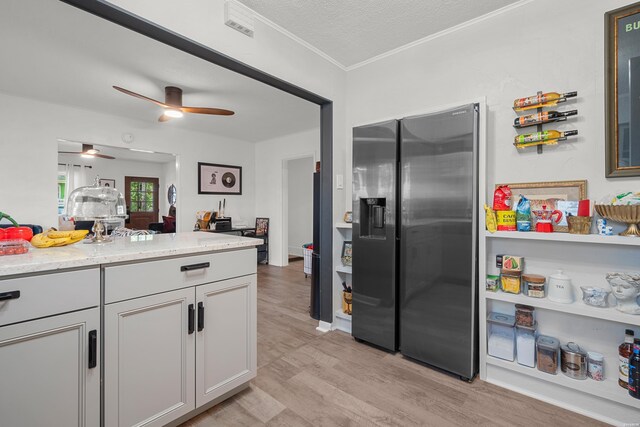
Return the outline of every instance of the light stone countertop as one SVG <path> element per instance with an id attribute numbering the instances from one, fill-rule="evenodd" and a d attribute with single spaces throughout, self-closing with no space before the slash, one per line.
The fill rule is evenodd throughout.
<path id="1" fill-rule="evenodd" d="M 86 244 L 82 242 L 62 247 L 38 249 L 30 246 L 28 254 L 0 256 L 0 277 L 63 269 L 92 266 L 113 263 L 163 257 L 203 253 L 214 251 L 254 247 L 263 243 L 262 239 L 242 237 L 222 234 L 195 232 L 183 232 L 185 233 L 146 235 L 148 236 L 116 237 L 112 243 L 100 244 Z"/>

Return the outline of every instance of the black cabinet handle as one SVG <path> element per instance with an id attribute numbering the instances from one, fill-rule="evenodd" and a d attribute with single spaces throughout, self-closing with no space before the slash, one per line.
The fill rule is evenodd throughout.
<path id="1" fill-rule="evenodd" d="M 1 293 L 0 294 L 0 301 L 3 301 L 20 298 L 20 292 L 21 291 L 17 290 L 16 291 L 12 291 Z"/>
<path id="2" fill-rule="evenodd" d="M 203 302 L 199 302 L 198 305 L 198 324 L 197 328 L 198 332 L 202 331 L 204 328 L 204 309 Z"/>
<path id="3" fill-rule="evenodd" d="M 89 332 L 88 338 L 89 342 L 88 369 L 97 367 L 97 330 L 93 330 Z"/>
<path id="4" fill-rule="evenodd" d="M 194 305 L 189 303 L 188 308 L 188 334 L 193 334 L 194 332 L 194 326 L 195 318 L 194 320 L 195 312 Z"/>
<path id="5" fill-rule="evenodd" d="M 181 272 L 190 271 L 201 269 L 209 268 L 210 266 L 210 262 L 203 262 L 203 263 L 181 266 L 180 269 Z"/>

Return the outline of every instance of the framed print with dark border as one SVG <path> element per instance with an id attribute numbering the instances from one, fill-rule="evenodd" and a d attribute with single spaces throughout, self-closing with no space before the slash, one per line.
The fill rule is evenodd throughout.
<path id="1" fill-rule="evenodd" d="M 530 200 L 531 211 L 541 209 L 557 210 L 561 211 L 563 214 L 559 223 L 553 225 L 553 231 L 558 232 L 568 232 L 567 214 L 577 215 L 578 201 L 587 198 L 587 180 L 577 180 L 575 181 L 535 182 L 529 183 L 507 183 L 497 184 L 495 188 L 506 185 L 511 189 L 512 194 L 511 207 L 515 210 L 521 195 Z"/>
<path id="2" fill-rule="evenodd" d="M 242 167 L 238 166 L 214 164 L 198 162 L 198 194 L 229 195 L 242 195 Z"/>
<path id="3" fill-rule="evenodd" d="M 640 120 L 640 2 L 605 13 L 605 48 L 606 112 L 605 116 L 606 126 L 606 176 L 610 178 L 636 176 L 640 176 Z"/>
<path id="4" fill-rule="evenodd" d="M 115 188 L 116 184 L 115 183 L 115 179 L 99 179 L 99 185 L 105 187 Z"/>
<path id="5" fill-rule="evenodd" d="M 345 266 L 351 266 L 352 264 L 352 242 L 350 241 L 344 241 L 343 243 L 341 257 L 342 264 Z"/>

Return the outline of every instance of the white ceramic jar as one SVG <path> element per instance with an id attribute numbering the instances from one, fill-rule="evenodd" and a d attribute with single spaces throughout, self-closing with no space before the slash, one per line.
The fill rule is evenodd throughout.
<path id="1" fill-rule="evenodd" d="M 559 271 L 555 274 L 550 275 L 548 283 L 548 297 L 550 300 L 555 302 L 569 304 L 574 302 L 574 294 L 571 279 L 567 275 L 563 274 L 562 270 L 557 270 Z"/>

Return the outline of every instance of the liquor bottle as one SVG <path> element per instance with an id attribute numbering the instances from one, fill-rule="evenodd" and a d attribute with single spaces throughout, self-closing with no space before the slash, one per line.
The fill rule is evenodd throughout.
<path id="1" fill-rule="evenodd" d="M 629 358 L 631 357 L 633 349 L 634 331 L 628 328 L 625 332 L 625 339 L 623 343 L 619 347 L 619 377 L 618 382 L 620 386 L 626 389 L 628 388 L 629 372 Z"/>
<path id="2" fill-rule="evenodd" d="M 527 134 L 519 135 L 514 138 L 514 144 L 519 148 L 546 143 L 551 144 L 561 139 L 566 139 L 567 136 L 575 135 L 579 134 L 577 130 L 571 130 L 563 132 L 554 130 L 550 130 L 546 131 L 538 132 Z"/>
<path id="3" fill-rule="evenodd" d="M 635 338 L 634 341 L 633 352 L 629 360 L 629 380 L 628 391 L 631 396 L 637 399 L 640 399 L 640 338 Z"/>
<path id="4" fill-rule="evenodd" d="M 531 109 L 550 106 L 554 106 L 561 102 L 565 102 L 568 98 L 577 96 L 577 92 L 570 92 L 562 94 L 555 92 L 543 93 L 545 94 L 530 96 L 530 97 L 515 99 L 513 107 L 515 111 L 525 111 Z"/>
<path id="5" fill-rule="evenodd" d="M 551 111 L 527 115 L 519 117 L 514 120 L 514 127 L 520 128 L 521 127 L 531 126 L 541 124 L 555 122 L 560 120 L 563 118 L 575 115 L 579 112 L 575 110 L 565 112 Z"/>

